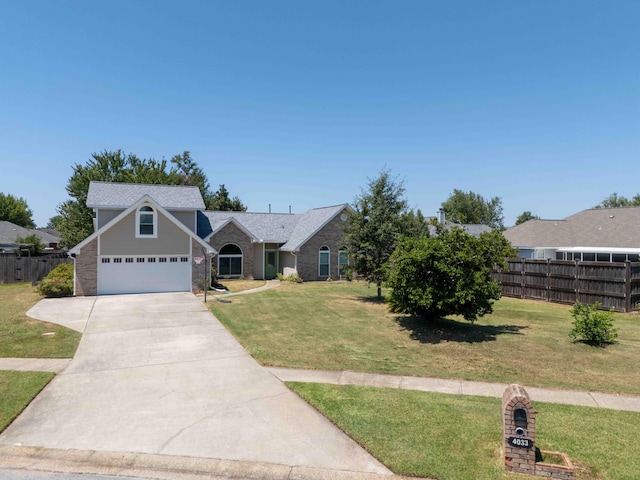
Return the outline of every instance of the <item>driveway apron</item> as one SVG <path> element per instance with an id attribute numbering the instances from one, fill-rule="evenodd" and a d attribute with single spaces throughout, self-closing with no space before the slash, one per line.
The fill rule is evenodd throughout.
<path id="1" fill-rule="evenodd" d="M 0 437 L 0 443 L 40 446 L 49 448 L 148 453 L 259 462 L 365 472 L 390 473 L 387 469 L 287 388 L 284 384 L 256 362 L 238 343 L 198 299 L 189 293 L 102 296 L 97 298 L 88 318 L 76 356 L 64 372 L 56 377 Z"/>

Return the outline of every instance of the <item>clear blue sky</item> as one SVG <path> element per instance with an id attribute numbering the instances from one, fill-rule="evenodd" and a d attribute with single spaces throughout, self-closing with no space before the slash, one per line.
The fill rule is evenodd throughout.
<path id="1" fill-rule="evenodd" d="M 207 174 L 214 190 L 222 182 L 253 211 L 295 211 L 352 201 L 385 166 L 405 182 L 409 204 L 432 216 L 455 188 L 502 199 L 507 226 L 526 209 L 544 218 L 561 218 L 597 204 L 613 192 L 630 197 L 640 191 L 640 1 L 628 1 L 334 1 L 113 1 L 15 1 L 2 2 L 0 37 L 0 191 L 25 198 L 42 227 L 67 197 L 65 186 L 75 163 L 85 164 L 93 152 L 121 149 L 145 158 L 161 159 L 188 150 Z"/>

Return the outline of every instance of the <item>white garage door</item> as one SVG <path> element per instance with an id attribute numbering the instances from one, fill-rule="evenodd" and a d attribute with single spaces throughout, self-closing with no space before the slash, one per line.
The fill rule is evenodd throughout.
<path id="1" fill-rule="evenodd" d="M 191 257 L 185 256 L 110 256 L 98 258 L 98 294 L 149 293 L 162 292 L 191 291 Z"/>

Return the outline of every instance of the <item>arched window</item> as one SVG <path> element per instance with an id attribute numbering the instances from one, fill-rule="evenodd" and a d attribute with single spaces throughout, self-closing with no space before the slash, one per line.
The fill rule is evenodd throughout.
<path id="1" fill-rule="evenodd" d="M 222 247 L 218 255 L 218 275 L 221 277 L 229 276 L 230 277 L 237 277 L 242 276 L 243 260 L 243 256 L 241 248 L 234 244 L 227 244 Z"/>
<path id="2" fill-rule="evenodd" d="M 319 249 L 319 276 L 324 277 L 328 277 L 330 274 L 330 250 L 328 246 L 324 246 Z"/>
<path id="3" fill-rule="evenodd" d="M 151 207 L 146 205 L 139 208 L 136 217 L 136 237 L 140 238 L 144 238 L 148 237 L 155 238 L 157 237 L 157 212 Z"/>

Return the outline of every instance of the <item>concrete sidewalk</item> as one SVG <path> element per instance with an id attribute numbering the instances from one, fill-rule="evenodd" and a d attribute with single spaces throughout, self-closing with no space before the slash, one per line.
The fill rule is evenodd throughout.
<path id="1" fill-rule="evenodd" d="M 333 384 L 338 385 L 354 385 L 380 387 L 436 392 L 451 394 L 474 395 L 501 398 L 508 384 L 422 377 L 401 376 L 351 372 L 324 371 L 280 368 L 272 367 L 267 369 L 281 380 L 286 381 Z M 532 401 L 566 404 L 581 406 L 606 408 L 610 409 L 640 412 L 640 397 L 580 391 L 547 389 L 524 386 Z"/>

